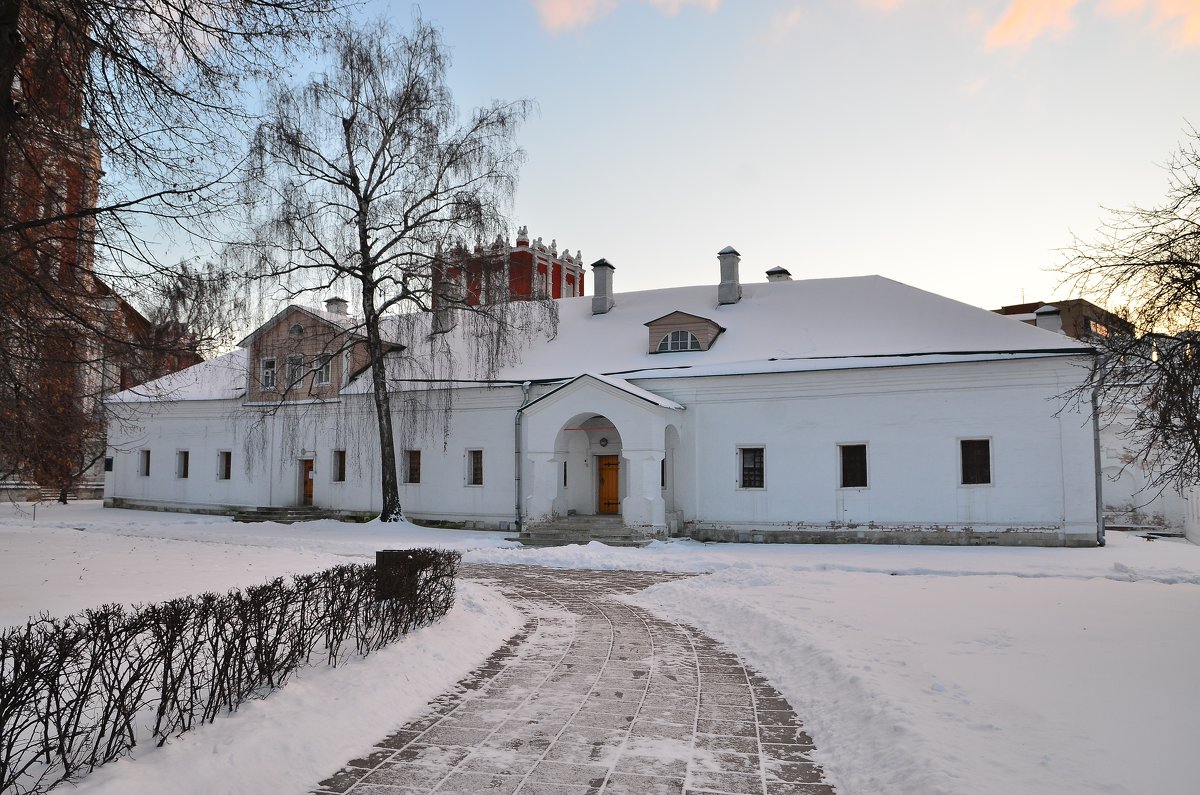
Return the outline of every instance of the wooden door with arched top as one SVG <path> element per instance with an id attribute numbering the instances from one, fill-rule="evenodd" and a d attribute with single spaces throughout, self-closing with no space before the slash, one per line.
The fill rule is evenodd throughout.
<path id="1" fill-rule="evenodd" d="M 615 514 L 619 512 L 619 455 L 601 455 L 596 457 L 598 473 L 598 502 L 597 513 L 602 514 Z"/>

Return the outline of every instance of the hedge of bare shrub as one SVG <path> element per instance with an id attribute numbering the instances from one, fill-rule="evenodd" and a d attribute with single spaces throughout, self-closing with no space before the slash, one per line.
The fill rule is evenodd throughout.
<path id="1" fill-rule="evenodd" d="M 332 666 L 352 655 L 368 655 L 412 630 L 440 619 L 452 606 L 459 553 L 413 549 L 406 554 L 408 565 L 383 577 L 390 585 L 388 598 L 377 598 L 378 571 L 375 565 L 347 565 L 221 594 L 210 593 L 142 606 L 107 605 L 65 618 L 38 617 L 21 626 L 0 630 L 0 792 L 27 795 L 44 792 L 59 782 L 75 780 L 142 743 L 163 744 L 167 739 L 237 709 L 241 703 L 283 686 L 296 669 L 322 663 Z"/>

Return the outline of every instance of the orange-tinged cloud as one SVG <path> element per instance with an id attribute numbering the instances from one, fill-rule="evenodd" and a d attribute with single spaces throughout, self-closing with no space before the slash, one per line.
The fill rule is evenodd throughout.
<path id="1" fill-rule="evenodd" d="M 625 0 L 533 0 L 543 27 L 554 33 L 583 27 L 611 13 Z M 696 6 L 711 13 L 719 6 L 720 0 L 640 0 L 649 4 L 668 15 L 674 15 L 687 6 Z"/>
<path id="2" fill-rule="evenodd" d="M 1172 45 L 1179 47 L 1200 45 L 1200 0 L 1155 0 L 1152 4 L 1154 8 L 1152 24 L 1156 27 L 1169 31 L 1169 35 Z"/>
<path id="3" fill-rule="evenodd" d="M 1002 15 L 985 33 L 984 44 L 989 49 L 1022 48 L 1043 37 L 1061 37 L 1075 28 L 1075 14 L 1094 13 L 1116 18 L 1133 18 L 1166 36 L 1174 47 L 1200 46 L 1200 0 L 1054 0 L 1009 0 Z M 860 6 L 876 11 L 889 12 L 904 4 L 915 5 L 918 0 L 857 0 Z"/>
<path id="4" fill-rule="evenodd" d="M 1071 14 L 1079 0 L 1012 0 L 1002 18 L 985 34 L 985 46 L 989 49 L 1013 46 L 1024 47 L 1043 35 L 1061 36 L 1074 26 Z"/>

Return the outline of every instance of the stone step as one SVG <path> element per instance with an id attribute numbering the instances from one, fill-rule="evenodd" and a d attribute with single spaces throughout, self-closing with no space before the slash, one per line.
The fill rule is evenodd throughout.
<path id="1" fill-rule="evenodd" d="M 298 522 L 337 518 L 335 514 L 318 507 L 306 506 L 282 506 L 278 507 L 262 507 L 236 512 L 233 517 L 234 522 L 263 522 L 267 521 L 288 524 Z"/>
<path id="2" fill-rule="evenodd" d="M 585 525 L 565 524 L 557 524 L 552 527 L 531 527 L 524 532 L 529 535 L 554 534 L 570 534 L 593 537 L 599 539 L 613 537 L 621 537 L 630 535 L 629 529 L 623 526 L 605 527 L 590 527 Z"/>
<path id="3" fill-rule="evenodd" d="M 536 534 L 522 534 L 518 536 L 505 538 L 506 540 L 515 541 L 530 547 L 540 547 L 563 546 L 574 544 L 585 545 L 593 541 L 597 541 L 608 546 L 621 547 L 644 547 L 650 543 L 650 539 L 636 538 L 630 535 L 597 537 L 581 533 L 540 533 Z"/>

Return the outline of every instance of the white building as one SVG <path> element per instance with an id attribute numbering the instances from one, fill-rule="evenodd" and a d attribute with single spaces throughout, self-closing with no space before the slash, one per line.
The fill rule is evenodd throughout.
<path id="1" fill-rule="evenodd" d="M 593 266 L 596 296 L 558 299 L 558 330 L 528 339 L 519 359 L 484 384 L 457 373 L 455 383 L 417 384 L 417 375 L 433 372 L 423 358 L 433 339 L 469 365 L 473 340 L 463 322 L 445 334 L 431 335 L 429 316 L 400 318 L 388 332 L 402 504 L 410 519 L 459 521 L 475 527 L 531 530 L 606 515 L 636 536 L 684 535 L 716 540 L 1069 545 L 1090 546 L 1104 541 L 1098 517 L 1096 432 L 1089 406 L 1064 405 L 1059 397 L 1080 381 L 1092 349 L 1079 342 L 877 276 L 795 281 L 777 267 L 764 283 L 740 284 L 738 252 L 723 250 L 720 284 L 612 294 L 613 267 L 602 260 Z M 107 505 L 229 511 L 247 507 L 309 504 L 348 513 L 380 510 L 378 447 L 370 388 L 343 303 L 328 313 L 291 306 L 249 337 L 237 351 L 115 398 L 127 419 L 109 432 L 114 464 L 106 486 Z M 432 404 L 452 397 L 453 412 L 441 415 Z"/>

